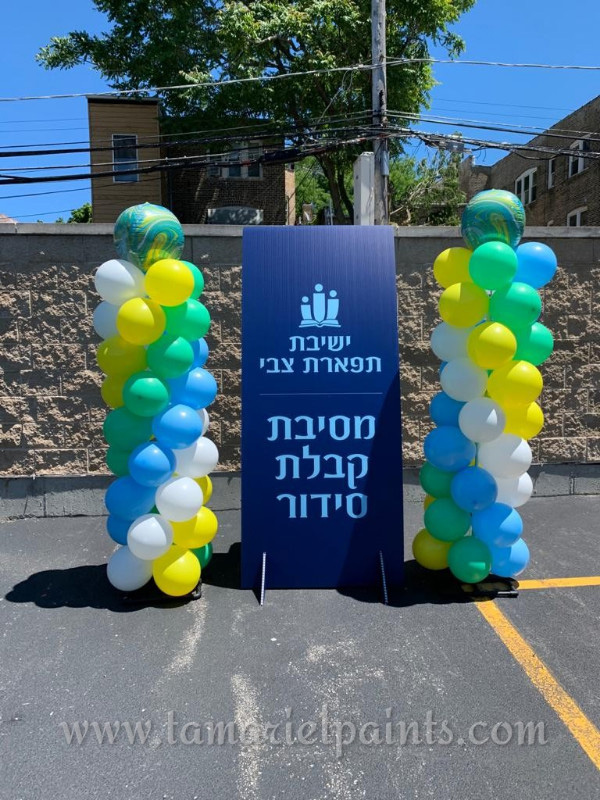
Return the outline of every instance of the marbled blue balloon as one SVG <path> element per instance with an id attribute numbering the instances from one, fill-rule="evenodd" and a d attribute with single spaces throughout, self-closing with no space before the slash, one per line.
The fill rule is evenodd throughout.
<path id="1" fill-rule="evenodd" d="M 164 207 L 149 203 L 143 203 L 126 209 L 119 215 L 114 228 L 114 243 L 119 257 L 133 263 L 144 270 L 157 261 L 166 258 L 179 259 L 183 251 L 184 241 L 183 229 L 175 215 Z"/>
<path id="2" fill-rule="evenodd" d="M 463 238 L 472 250 L 487 242 L 497 241 L 509 244 L 513 248 L 517 246 L 523 234 L 525 225 L 525 210 L 519 198 L 509 191 L 492 189 L 480 192 L 473 197 L 464 210 L 462 217 L 461 231 Z"/>

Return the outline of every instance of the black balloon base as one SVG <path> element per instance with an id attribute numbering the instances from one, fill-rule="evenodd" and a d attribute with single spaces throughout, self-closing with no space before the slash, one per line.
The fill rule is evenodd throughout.
<path id="1" fill-rule="evenodd" d="M 164 594 L 156 585 L 153 580 L 149 584 L 134 592 L 122 595 L 123 603 L 127 605 L 135 605 L 142 606 L 146 605 L 159 606 L 179 605 L 192 601 L 199 600 L 202 596 L 202 581 L 200 581 L 194 589 L 186 595 L 178 596 L 172 596 Z"/>
<path id="2" fill-rule="evenodd" d="M 478 597 L 501 598 L 515 598 L 519 596 L 518 583 L 515 579 L 507 578 L 490 574 L 484 581 L 474 584 L 463 584 L 462 589 L 467 593 Z"/>

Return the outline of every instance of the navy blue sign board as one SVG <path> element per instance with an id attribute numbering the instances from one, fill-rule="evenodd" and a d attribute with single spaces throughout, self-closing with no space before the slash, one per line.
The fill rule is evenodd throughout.
<path id="1" fill-rule="evenodd" d="M 266 556 L 266 583 L 268 588 L 328 588 L 377 584 L 380 580 L 380 552 L 384 560 L 388 583 L 401 583 L 403 569 L 402 455 L 396 285 L 393 230 L 388 227 L 339 227 L 270 227 L 245 229 L 243 237 L 242 302 L 242 587 L 253 588 L 260 584 L 263 552 Z"/>

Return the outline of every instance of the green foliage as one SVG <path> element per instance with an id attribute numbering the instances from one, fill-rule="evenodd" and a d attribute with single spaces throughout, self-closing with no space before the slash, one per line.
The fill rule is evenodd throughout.
<path id="1" fill-rule="evenodd" d="M 459 186 L 459 167 L 461 156 L 443 151 L 435 151 L 433 157 L 420 160 L 410 157 L 395 159 L 390 165 L 390 217 L 392 222 L 398 225 L 459 225 L 461 206 L 467 198 Z"/>
<path id="2" fill-rule="evenodd" d="M 174 92 L 158 92 L 167 118 L 165 129 L 176 132 L 202 127 L 227 127 L 241 118 L 248 122 L 269 120 L 294 129 L 291 141 L 303 142 L 316 121 L 364 112 L 371 107 L 370 70 L 325 74 L 269 81 L 263 84 L 247 83 L 217 86 L 215 81 L 317 70 L 371 61 L 371 0 L 93 0 L 97 9 L 107 15 L 111 28 L 99 36 L 80 30 L 52 39 L 36 56 L 46 68 L 69 68 L 81 63 L 92 64 L 115 89 L 127 89 L 187 83 L 207 83 L 211 85 Z M 389 57 L 426 58 L 433 43 L 454 57 L 462 51 L 464 43 L 450 28 L 474 4 L 475 0 L 387 0 L 387 50 Z M 430 64 L 419 63 L 390 69 L 388 80 L 388 108 L 414 114 L 427 105 L 428 93 L 434 83 Z M 337 218 L 352 212 L 344 175 L 363 146 L 355 145 L 317 156 L 328 184 Z"/>
<path id="3" fill-rule="evenodd" d="M 57 218 L 55 222 L 58 223 L 92 223 L 92 207 L 91 203 L 87 202 L 80 207 L 72 211 L 69 217 L 66 221 L 61 217 Z"/>

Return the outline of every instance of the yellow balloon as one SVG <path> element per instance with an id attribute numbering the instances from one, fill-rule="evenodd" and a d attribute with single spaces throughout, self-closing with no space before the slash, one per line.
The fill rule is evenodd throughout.
<path id="1" fill-rule="evenodd" d="M 204 504 L 208 504 L 212 495 L 213 491 L 213 485 L 209 475 L 198 478 L 194 479 L 198 484 L 202 490 L 203 494 L 203 500 Z"/>
<path id="2" fill-rule="evenodd" d="M 436 539 L 424 528 L 418 532 L 412 544 L 412 548 L 415 559 L 421 566 L 431 570 L 441 570 L 448 567 L 448 553 L 454 542 L 447 542 Z"/>
<path id="3" fill-rule="evenodd" d="M 128 377 L 134 373 L 146 369 L 146 352 L 143 347 L 134 345 L 118 336 L 114 336 L 101 343 L 97 351 L 97 362 L 100 369 L 108 375 Z"/>
<path id="4" fill-rule="evenodd" d="M 175 259 L 163 259 L 156 262 L 149 268 L 145 278 L 145 289 L 150 298 L 164 306 L 177 306 L 189 299 L 194 288 L 194 280 L 191 270 L 182 262 Z"/>
<path id="5" fill-rule="evenodd" d="M 450 325 L 457 327 L 469 327 L 481 321 L 487 315 L 489 304 L 489 299 L 485 290 L 471 282 L 462 282 L 453 284 L 442 293 L 439 302 L 439 312 L 443 320 Z"/>
<path id="6" fill-rule="evenodd" d="M 170 596 L 182 596 L 192 591 L 199 582 L 201 573 L 201 566 L 196 556 L 187 549 L 174 545 L 162 556 L 154 560 L 152 573 L 155 583 L 161 591 Z"/>
<path id="7" fill-rule="evenodd" d="M 139 345 L 148 345 L 160 338 L 165 329 L 166 323 L 165 313 L 159 304 L 152 300 L 137 297 L 128 300 L 121 306 L 117 315 L 116 326 L 122 338 L 131 343 Z"/>
<path id="8" fill-rule="evenodd" d="M 435 279 L 443 288 L 447 288 L 453 284 L 464 282 L 472 282 L 469 271 L 469 262 L 472 254 L 471 250 L 460 247 L 456 247 L 447 249 L 438 255 L 434 263 L 433 269 Z"/>
<path id="9" fill-rule="evenodd" d="M 505 410 L 506 420 L 504 431 L 506 433 L 512 433 L 522 438 L 527 439 L 533 438 L 539 434 L 543 427 L 544 421 L 544 416 L 541 408 L 535 401 L 526 405 L 510 407 Z"/>
<path id="10" fill-rule="evenodd" d="M 184 548 L 194 549 L 205 546 L 215 537 L 218 529 L 218 521 L 216 515 L 207 506 L 202 506 L 196 516 L 190 520 L 180 523 L 172 522 L 175 545 L 176 544 Z"/>
<path id="11" fill-rule="evenodd" d="M 428 494 L 424 497 L 423 506 L 424 510 L 426 510 L 432 502 L 433 503 L 436 498 Z"/>
<path id="12" fill-rule="evenodd" d="M 488 395 L 502 406 L 506 412 L 507 407 L 529 404 L 536 400 L 542 391 L 543 381 L 540 371 L 529 362 L 521 360 L 519 361 L 511 361 L 492 372 L 488 379 L 487 388 Z"/>
<path id="13" fill-rule="evenodd" d="M 114 409 L 124 405 L 123 394 L 123 389 L 126 378 L 125 376 L 108 375 L 103 382 L 101 388 L 101 395 L 105 403 L 110 407 Z"/>
<path id="14" fill-rule="evenodd" d="M 485 369 L 494 369 L 511 360 L 515 354 L 517 345 L 516 338 L 510 329 L 500 323 L 494 322 L 487 322 L 476 327 L 469 336 L 467 342 L 468 354 L 475 364 Z"/>

